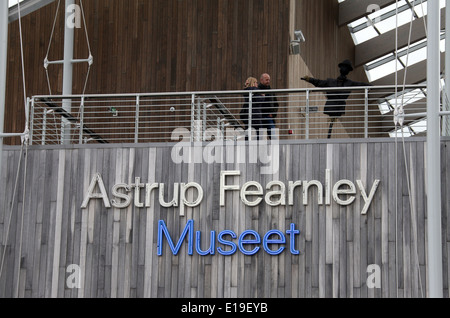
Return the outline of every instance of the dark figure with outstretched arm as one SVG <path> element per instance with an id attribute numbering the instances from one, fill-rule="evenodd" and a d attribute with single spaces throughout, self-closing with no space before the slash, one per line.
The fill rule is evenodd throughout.
<path id="1" fill-rule="evenodd" d="M 328 88 L 341 87 L 347 87 L 372 86 L 367 83 L 353 81 L 347 78 L 347 76 L 353 69 L 351 62 L 348 60 L 341 62 L 338 66 L 340 70 L 340 76 L 336 79 L 321 80 L 312 78 L 306 75 L 302 80 L 306 81 L 317 87 L 323 88 L 330 87 Z M 326 91 L 327 101 L 324 111 L 331 119 L 328 136 L 330 140 L 332 131 L 335 121 L 343 115 L 345 114 L 346 102 L 351 93 L 350 91 Z"/>

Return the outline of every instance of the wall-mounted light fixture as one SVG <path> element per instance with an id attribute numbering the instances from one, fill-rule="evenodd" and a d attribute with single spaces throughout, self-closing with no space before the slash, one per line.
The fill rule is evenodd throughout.
<path id="1" fill-rule="evenodd" d="M 300 44 L 306 42 L 306 40 L 301 30 L 297 30 L 294 32 L 295 40 L 291 40 L 290 45 L 290 54 L 293 55 L 299 55 L 300 53 Z"/>

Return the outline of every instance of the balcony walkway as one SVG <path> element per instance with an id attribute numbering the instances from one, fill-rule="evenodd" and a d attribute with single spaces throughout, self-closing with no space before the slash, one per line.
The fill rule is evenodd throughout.
<path id="1" fill-rule="evenodd" d="M 246 123 L 240 113 L 245 103 L 245 96 L 250 102 L 249 126 L 254 126 L 254 118 L 259 108 L 265 107 L 264 96 L 270 93 L 275 95 L 279 105 L 276 118 L 277 140 L 304 140 L 370 138 L 378 138 L 426 136 L 426 85 L 412 85 L 396 95 L 395 86 L 383 86 L 328 89 L 301 89 L 258 91 L 235 91 L 137 94 L 65 96 L 35 96 L 30 99 L 30 145 L 87 144 L 165 143 L 178 141 L 183 137 L 191 142 L 219 140 L 253 140 L 257 138 L 254 128 L 249 135 Z M 338 98 L 347 94 L 345 114 L 337 119 L 326 115 L 327 98 Z M 444 119 L 442 133 L 447 136 L 450 129 L 449 121 Z M 395 107 L 403 104 L 404 116 L 395 116 Z M 263 128 L 262 135 L 265 140 L 267 130 Z"/>

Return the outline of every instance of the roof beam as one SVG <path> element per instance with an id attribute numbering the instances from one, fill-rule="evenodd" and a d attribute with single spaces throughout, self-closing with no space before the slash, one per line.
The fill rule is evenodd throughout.
<path id="1" fill-rule="evenodd" d="M 427 80 L 427 60 L 421 62 L 411 66 L 407 67 L 406 85 L 419 84 Z M 395 72 L 389 75 L 379 79 L 371 83 L 371 84 L 375 86 L 394 85 L 395 83 Z M 405 69 L 398 71 L 398 80 L 399 84 L 403 84 L 404 75 L 405 73 Z M 441 60 L 441 73 L 443 73 L 445 69 L 445 52 L 440 54 Z"/>
<path id="2" fill-rule="evenodd" d="M 361 18 L 369 13 L 368 10 L 370 6 L 374 4 L 374 0 L 347 0 L 339 4 L 339 26 L 343 26 Z M 379 0 L 375 2 L 381 9 L 396 2 L 395 0 Z"/>
<path id="3" fill-rule="evenodd" d="M 355 66 L 360 66 L 386 55 L 395 52 L 395 44 L 393 39 L 395 39 L 396 33 L 395 29 L 380 35 L 375 38 L 360 44 L 355 47 Z M 412 25 L 411 40 L 411 44 L 426 38 L 424 17 L 413 21 Z M 406 24 L 398 28 L 398 48 L 400 49 L 407 46 L 408 44 L 410 28 L 410 24 Z M 441 10 L 441 29 L 445 28 L 445 8 Z"/>
<path id="4" fill-rule="evenodd" d="M 55 1 L 53 0 L 24 0 L 24 1 L 20 3 L 21 15 L 21 17 L 23 17 Z M 15 5 L 9 9 L 9 14 L 8 19 L 9 23 L 11 23 L 19 19 L 18 10 L 18 6 L 17 4 Z M 1 0 L 4 1 L 8 1 L 6 0 Z"/>

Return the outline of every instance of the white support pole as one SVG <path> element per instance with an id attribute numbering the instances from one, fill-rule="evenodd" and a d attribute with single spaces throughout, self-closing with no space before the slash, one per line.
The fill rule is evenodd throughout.
<path id="1" fill-rule="evenodd" d="M 73 79 L 73 68 L 74 46 L 74 26 L 70 23 L 73 16 L 74 18 L 75 0 L 66 0 L 65 7 L 65 16 L 64 51 L 63 74 L 63 90 L 62 95 L 67 96 L 72 95 Z M 70 123 L 67 119 L 63 118 L 62 120 L 61 135 L 61 144 L 70 144 L 71 140 L 71 134 Z M 63 108 L 66 112 L 71 113 L 71 100 L 66 98 L 63 102 Z"/>
<path id="2" fill-rule="evenodd" d="M 443 100 L 443 111 L 450 111 L 450 98 L 449 100 L 450 94 L 450 0 L 446 0 L 446 25 L 445 29 L 446 31 L 446 39 L 445 44 L 446 48 L 445 61 L 445 92 Z M 443 116 L 442 135 L 445 136 L 450 136 L 450 116 Z"/>
<path id="3" fill-rule="evenodd" d="M 8 5 L 8 1 L 0 1 L 0 135 L 4 132 L 4 119 L 6 99 L 6 87 L 7 65 L 8 39 L 8 14 L 9 10 Z M 0 136 L 0 169 L 2 169 L 3 138 Z"/>
<path id="4" fill-rule="evenodd" d="M 427 187 L 428 185 L 427 196 L 428 234 L 428 272 L 429 294 L 430 298 L 443 298 L 443 277 L 441 223 L 441 170 L 440 129 L 440 118 L 439 114 L 440 110 L 440 1 L 428 1 L 428 27 L 427 84 L 428 88 L 427 109 L 428 118 L 427 129 Z"/>

